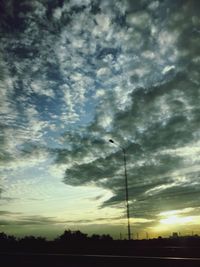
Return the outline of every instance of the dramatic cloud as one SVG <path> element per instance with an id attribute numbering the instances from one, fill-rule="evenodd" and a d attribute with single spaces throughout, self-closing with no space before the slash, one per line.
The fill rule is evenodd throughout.
<path id="1" fill-rule="evenodd" d="M 108 198 L 101 197 L 102 191 L 92 197 L 101 208 L 110 207 L 122 210 L 125 198 L 123 157 L 122 146 L 126 151 L 131 218 L 149 220 L 149 226 L 159 219 L 157 215 L 165 211 L 194 208 L 198 214 L 200 184 L 199 180 L 200 146 L 200 107 L 200 80 L 199 76 L 200 60 L 200 21 L 199 17 L 200 3 L 194 0 L 188 1 L 150 1 L 146 0 L 138 1 L 105 1 L 76 0 L 64 1 L 14 1 L 1 1 L 0 8 L 1 45 L 0 50 L 0 89 L 1 93 L 0 104 L 0 158 L 2 198 L 19 198 L 21 187 L 24 200 L 31 193 L 33 198 L 39 199 L 40 192 L 46 189 L 48 183 L 51 194 L 55 188 L 54 198 L 61 192 L 61 181 L 64 195 L 64 188 L 79 187 L 97 188 L 111 192 Z M 109 143 L 108 139 L 113 139 L 116 145 Z"/>
<path id="2" fill-rule="evenodd" d="M 164 4 L 157 1 L 143 11 L 134 11 L 126 15 L 126 22 L 132 38 L 137 35 L 144 35 L 138 43 L 128 41 L 124 39 L 116 43 L 120 46 L 119 54 L 115 54 L 114 64 L 118 64 L 118 59 L 123 58 L 123 68 L 127 72 L 114 74 L 104 78 L 101 87 L 107 86 L 107 90 L 101 89 L 96 96 L 101 100 L 97 108 L 95 120 L 85 131 L 85 135 L 79 135 L 79 142 L 76 137 L 70 141 L 75 143 L 78 148 L 68 151 L 59 153 L 57 162 L 70 162 L 69 168 L 66 170 L 64 182 L 68 184 L 77 185 L 95 183 L 96 185 L 111 189 L 115 196 L 105 202 L 103 206 L 121 203 L 124 199 L 123 155 L 120 149 L 113 147 L 113 154 L 107 142 L 110 137 L 126 148 L 127 153 L 129 184 L 129 194 L 131 202 L 131 216 L 143 216 L 148 217 L 162 210 L 195 206 L 199 206 L 199 158 L 198 154 L 199 148 L 199 113 L 198 102 L 200 95 L 197 67 L 199 63 L 197 59 L 199 50 L 197 42 L 199 35 L 194 33 L 195 29 L 194 21 L 199 27 L 199 22 L 195 9 L 195 1 L 192 5 L 185 2 L 180 11 L 180 6 L 170 3 L 167 15 L 161 18 L 157 17 L 157 25 L 153 24 L 159 7 L 160 15 L 164 13 Z M 191 35 L 189 47 L 182 47 L 187 34 Z M 102 68 L 97 71 L 97 77 L 107 74 L 108 70 Z M 124 50 L 124 44 L 133 45 L 135 50 Z M 152 32 L 150 37 L 145 29 L 149 27 Z M 125 26 L 117 25 L 126 33 Z M 145 51 L 141 40 L 146 40 Z M 135 57 L 140 59 L 135 67 Z M 69 142 L 68 135 L 64 139 Z M 169 22 L 165 18 L 170 17 Z M 151 45 L 154 38 L 154 46 Z M 183 28 L 183 18 L 185 27 Z M 115 31 L 111 37 L 115 36 Z M 194 59 L 194 50 L 196 51 Z"/>

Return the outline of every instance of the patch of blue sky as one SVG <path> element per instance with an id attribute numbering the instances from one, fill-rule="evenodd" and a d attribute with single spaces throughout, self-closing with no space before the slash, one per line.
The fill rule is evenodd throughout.
<path id="1" fill-rule="evenodd" d="M 94 118 L 96 110 L 95 112 L 95 110 L 97 105 L 97 101 L 94 100 L 90 98 L 90 99 L 87 100 L 84 106 L 84 112 L 81 114 L 79 124 L 80 126 L 84 125 L 86 126 L 92 122 Z"/>
<path id="2" fill-rule="evenodd" d="M 52 159 L 45 159 L 45 162 L 37 162 L 39 163 L 33 166 L 29 166 L 29 162 L 27 160 L 27 165 L 20 170 L 19 170 L 17 174 L 16 172 L 10 175 L 10 180 L 15 179 L 15 181 L 19 180 L 21 182 L 29 180 L 35 182 L 39 180 L 41 180 L 42 182 L 43 178 L 41 177 L 44 177 L 46 172 L 47 172 L 46 167 L 50 164 L 52 163 Z"/>
<path id="3" fill-rule="evenodd" d="M 45 141 L 46 146 L 50 149 L 52 149 L 63 148 L 64 144 L 60 142 L 60 138 L 65 130 L 62 129 L 58 130 L 59 128 L 59 124 L 57 121 L 56 123 L 58 126 L 57 130 L 55 131 L 49 130 L 44 133 L 43 138 Z"/>
<path id="4" fill-rule="evenodd" d="M 31 96 L 32 97 L 28 99 L 29 104 L 30 104 L 34 105 L 37 111 L 43 118 L 49 120 L 51 116 L 51 114 L 58 115 L 59 115 L 60 111 L 60 109 L 59 109 L 62 104 L 62 99 L 59 95 L 58 96 L 54 90 L 55 96 L 56 97 L 51 97 L 44 95 L 40 95 L 36 93 L 32 93 Z"/>
<path id="5" fill-rule="evenodd" d="M 63 144 L 60 140 L 61 136 L 67 132 L 68 131 L 79 131 L 80 128 L 84 127 L 84 128 L 92 122 L 94 118 L 95 114 L 95 102 L 90 99 L 85 103 L 84 107 L 83 112 L 80 112 L 80 110 L 75 111 L 77 112 L 79 116 L 79 120 L 73 123 L 69 124 L 65 123 L 60 119 L 59 121 L 59 115 L 57 121 L 54 122 L 56 130 L 53 130 L 49 129 L 44 133 L 43 138 L 44 139 L 47 146 L 47 147 L 52 148 L 67 148 L 67 144 Z"/>

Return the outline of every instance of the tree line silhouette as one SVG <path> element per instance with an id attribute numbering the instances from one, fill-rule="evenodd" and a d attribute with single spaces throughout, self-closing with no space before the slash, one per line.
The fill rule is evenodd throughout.
<path id="1" fill-rule="evenodd" d="M 18 238 L 12 235 L 8 235 L 4 233 L 0 233 L 0 242 L 1 252 L 18 253 L 18 252 L 27 253 L 56 253 L 89 254 L 99 254 L 132 255 L 156 255 L 162 255 L 166 256 L 171 255 L 177 256 L 177 249 L 173 252 L 173 247 L 179 247 L 179 255 L 196 255 L 200 247 L 200 236 L 193 236 L 173 238 L 163 238 L 161 237 L 152 239 L 136 240 L 115 240 L 109 235 L 100 235 L 94 234 L 90 236 L 80 231 L 65 230 L 61 235 L 52 240 L 48 240 L 42 236 L 36 237 L 32 235 Z"/>
<path id="2" fill-rule="evenodd" d="M 88 250 L 88 248 L 93 248 L 99 245 L 103 247 L 104 246 L 110 244 L 113 240 L 111 236 L 106 234 L 100 235 L 94 234 L 90 237 L 86 234 L 78 230 L 78 231 L 65 230 L 64 233 L 59 236 L 53 240 L 48 240 L 44 237 L 38 236 L 40 237 L 31 236 L 33 235 L 17 238 L 12 235 L 8 235 L 4 233 L 0 233 L 0 243 L 1 251 L 13 251 L 34 252 L 64 252 L 73 253 Z"/>

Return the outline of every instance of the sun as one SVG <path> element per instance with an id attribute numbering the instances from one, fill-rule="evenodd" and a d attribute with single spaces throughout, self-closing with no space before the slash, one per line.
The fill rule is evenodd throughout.
<path id="1" fill-rule="evenodd" d="M 156 220 L 155 225 L 151 227 L 150 228 L 153 233 L 158 233 L 162 235 L 169 236 L 169 233 L 173 231 L 174 232 L 181 231 L 182 233 L 186 231 L 193 231 L 200 223 L 200 215 L 193 215 L 195 208 L 193 208 L 189 207 L 181 210 L 170 210 L 162 212 L 161 212 L 156 216 L 158 216 L 158 220 Z"/>
<path id="2" fill-rule="evenodd" d="M 185 224 L 190 223 L 194 220 L 193 219 L 191 216 L 183 217 L 175 215 L 171 215 L 173 216 L 170 216 L 166 218 L 160 220 L 161 225 L 162 224 L 173 225 L 181 225 Z"/>

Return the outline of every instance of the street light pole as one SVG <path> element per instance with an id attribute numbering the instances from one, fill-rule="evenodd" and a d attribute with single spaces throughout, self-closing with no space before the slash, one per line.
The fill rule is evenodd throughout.
<path id="1" fill-rule="evenodd" d="M 118 145 L 122 150 L 123 151 L 124 167 L 125 184 L 125 190 L 126 204 L 127 220 L 127 224 L 128 236 L 128 240 L 131 240 L 131 236 L 130 223 L 130 219 L 129 206 L 129 202 L 128 185 L 127 169 L 126 164 L 126 150 L 122 147 Z M 117 144 L 111 139 L 108 141 L 114 144 Z"/>

